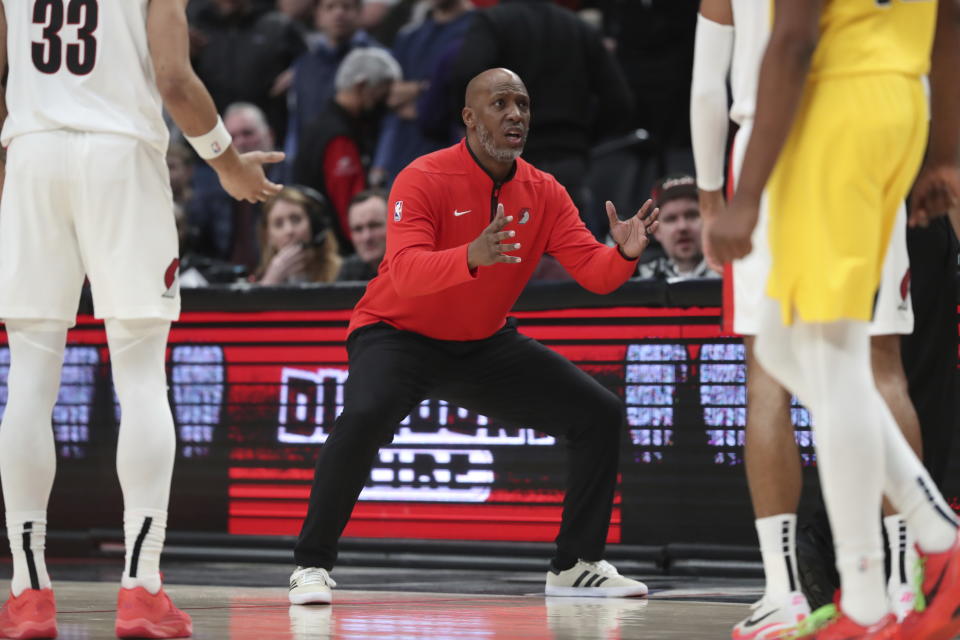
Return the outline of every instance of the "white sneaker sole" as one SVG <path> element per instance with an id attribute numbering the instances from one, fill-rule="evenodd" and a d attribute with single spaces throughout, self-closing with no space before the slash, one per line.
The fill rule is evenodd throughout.
<path id="1" fill-rule="evenodd" d="M 648 594 L 648 590 L 645 586 L 629 587 L 615 587 L 609 588 L 597 587 L 567 587 L 546 585 L 545 590 L 545 596 L 574 597 L 644 597 Z"/>
<path id="2" fill-rule="evenodd" d="M 305 592 L 299 593 L 289 592 L 288 598 L 290 603 L 295 605 L 316 604 L 331 604 L 332 600 L 332 592 Z"/>

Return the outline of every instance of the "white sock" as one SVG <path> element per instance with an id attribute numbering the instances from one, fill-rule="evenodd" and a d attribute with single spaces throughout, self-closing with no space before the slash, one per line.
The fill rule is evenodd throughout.
<path id="1" fill-rule="evenodd" d="M 887 534 L 890 562 L 890 575 L 888 579 L 888 592 L 893 593 L 895 589 L 904 585 L 909 587 L 913 585 L 914 572 L 917 564 L 917 556 L 914 539 L 910 534 L 907 524 L 904 518 L 898 514 L 883 519 L 885 529 Z"/>
<path id="2" fill-rule="evenodd" d="M 141 586 L 154 595 L 162 588 L 159 566 L 165 537 L 167 515 L 165 511 L 146 509 L 133 509 L 124 511 L 125 567 L 121 582 L 122 588 L 131 589 Z"/>
<path id="3" fill-rule="evenodd" d="M 766 580 L 765 597 L 773 603 L 785 598 L 790 592 L 799 591 L 796 554 L 796 514 L 780 514 L 773 516 L 757 519 L 755 523 L 758 536 Z"/>
<path id="4" fill-rule="evenodd" d="M 907 523 L 909 531 L 916 539 L 917 544 L 924 552 L 937 553 L 948 550 L 957 540 L 957 520 L 953 512 L 933 483 L 928 473 L 914 453 L 898 428 L 893 429 L 887 428 L 884 433 L 887 468 L 885 493 Z"/>
<path id="5" fill-rule="evenodd" d="M 25 589 L 46 589 L 52 586 L 45 564 L 44 556 L 46 527 L 46 512 L 6 512 L 7 532 L 13 560 L 13 577 L 11 581 L 11 591 L 14 596 L 19 596 Z"/>

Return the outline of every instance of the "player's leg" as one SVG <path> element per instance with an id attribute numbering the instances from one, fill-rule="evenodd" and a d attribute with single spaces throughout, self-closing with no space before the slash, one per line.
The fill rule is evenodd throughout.
<path id="1" fill-rule="evenodd" d="M 799 323 L 762 332 L 758 342 L 758 356 L 771 372 L 782 377 L 788 385 L 804 376 L 801 383 L 793 383 L 801 400 L 811 410 L 817 442 L 818 464 L 822 489 L 834 531 L 838 566 L 843 588 L 842 611 L 856 623 L 865 626 L 876 624 L 888 613 L 883 576 L 883 554 L 878 520 L 883 480 L 883 432 L 876 427 L 885 419 L 892 421 L 873 382 L 869 359 L 869 342 L 866 323 L 850 321 L 824 324 Z M 790 358 L 777 357 L 767 336 L 779 334 L 786 338 L 793 352 Z M 780 323 L 779 308 L 765 318 L 765 327 Z"/>
<path id="2" fill-rule="evenodd" d="M 752 235 L 753 249 L 749 255 L 733 263 L 723 277 L 731 279 L 733 308 L 725 308 L 724 312 L 732 315 L 732 331 L 743 336 L 747 374 L 747 409 L 744 450 L 745 468 L 765 574 L 764 596 L 752 606 L 752 613 L 734 627 L 732 637 L 738 640 L 762 640 L 788 632 L 810 611 L 806 599 L 800 591 L 796 546 L 797 511 L 802 484 L 800 457 L 790 413 L 791 396 L 755 359 L 755 342 L 771 260 L 768 236 L 768 199 L 765 195 L 761 200 L 759 221 Z M 737 132 L 731 152 L 731 163 L 735 181 L 739 177 L 748 141 L 752 131 L 752 121 L 747 121 Z"/>
<path id="3" fill-rule="evenodd" d="M 122 584 L 125 589 L 143 588 L 153 595 L 161 590 L 161 583 L 159 563 L 166 531 L 169 494 L 175 456 L 176 443 L 174 422 L 167 396 L 167 380 L 165 368 L 165 353 L 170 321 L 163 319 L 126 320 L 108 317 L 106 326 L 114 386 L 120 403 L 121 419 L 116 458 L 117 471 L 124 499 L 124 531 L 127 544 Z"/>
<path id="4" fill-rule="evenodd" d="M 174 606 L 163 590 L 160 572 L 160 558 L 165 540 L 169 496 L 176 446 L 173 418 L 167 396 L 167 379 L 165 369 L 165 353 L 170 321 L 162 318 L 138 319 L 107 318 L 106 327 L 114 385 L 120 403 L 121 421 L 117 447 L 116 464 L 124 501 L 125 564 L 118 598 L 117 633 L 120 637 L 172 638 L 191 634 L 192 628 L 191 618 Z"/>
<path id="5" fill-rule="evenodd" d="M 887 248 L 870 328 L 872 370 L 877 387 L 914 452 L 920 457 L 922 449 L 919 420 L 911 400 L 901 357 L 901 336 L 912 334 L 914 326 L 914 316 L 911 301 L 911 276 L 906 236 L 907 226 L 906 207 L 902 201 L 896 204 L 896 215 Z M 914 542 L 903 517 L 884 499 L 883 509 L 889 571 L 887 590 L 892 610 L 901 621 L 914 607 L 915 586 L 913 581 L 917 560 Z"/>
<path id="6" fill-rule="evenodd" d="M 796 548 L 796 516 L 802 484 L 799 452 L 790 415 L 791 395 L 756 361 L 753 336 L 744 336 L 747 370 L 747 417 L 744 452 L 746 473 L 753 507 L 765 578 L 764 597 L 755 604 L 752 614 L 736 625 L 731 636 L 738 640 L 773 638 L 790 631 L 810 612 L 800 588 Z"/>
<path id="7" fill-rule="evenodd" d="M 918 457 L 922 455 L 922 447 L 919 421 L 908 393 L 906 377 L 903 370 L 900 349 L 900 335 L 876 335 L 871 338 L 871 358 L 875 382 L 880 393 L 911 448 Z M 883 505 L 884 522 L 890 570 L 887 583 L 887 589 L 891 607 L 899 619 L 903 619 L 914 607 L 915 596 L 914 577 L 917 561 L 914 541 L 905 520 L 885 497 Z"/>
<path id="8" fill-rule="evenodd" d="M 355 330 L 348 340 L 349 376 L 344 388 L 344 408 L 318 455 L 308 509 L 294 552 L 295 561 L 300 569 L 291 577 L 290 600 L 293 604 L 327 603 L 331 601 L 329 587 L 334 585 L 327 575 L 336 562 L 338 542 L 367 478 L 379 448 L 391 441 L 397 425 L 426 395 L 435 378 L 444 374 L 444 356 L 435 341 L 381 324 Z"/>
<path id="9" fill-rule="evenodd" d="M 51 416 L 58 393 L 67 329 L 74 321 L 84 275 L 72 231 L 71 181 L 64 165 L 72 150 L 65 144 L 66 137 L 59 134 L 35 134 L 18 138 L 8 152 L 4 193 L 0 205 L 0 316 L 5 320 L 10 352 L 10 369 L 8 375 L 8 399 L 0 431 L 0 470 L 6 513 L 7 531 L 13 558 L 11 598 L 0 612 L 0 637 L 33 637 L 41 633 L 56 634 L 55 605 L 44 557 L 48 501 L 55 474 L 56 458 Z"/>
<path id="10" fill-rule="evenodd" d="M 61 321 L 21 320 L 8 319 L 6 325 L 9 343 L 11 364 L 8 376 L 8 401 L 0 431 L 0 475 L 2 479 L 8 536 L 13 556 L 12 594 L 17 597 L 26 589 L 45 589 L 51 587 L 44 560 L 47 503 L 54 479 L 56 466 L 55 444 L 50 419 L 58 393 L 67 329 L 67 324 Z"/>
<path id="11" fill-rule="evenodd" d="M 556 539 L 557 549 L 547 580 L 547 595 L 624 596 L 646 595 L 644 584 L 620 576 L 603 558 L 609 527 L 618 470 L 620 441 L 623 435 L 624 411 L 623 401 L 565 358 L 509 325 L 483 343 L 483 347 L 457 362 L 461 372 L 436 388 L 436 396 L 512 425 L 532 428 L 563 439 L 568 453 L 569 467 L 561 527 Z"/>
<path id="12" fill-rule="evenodd" d="M 78 134 L 83 159 L 72 168 L 82 179 L 78 193 L 77 238 L 93 294 L 95 315 L 105 320 L 114 387 L 119 399 L 121 416 L 116 465 L 124 502 L 125 565 L 118 597 L 116 631 L 119 637 L 171 638 L 191 634 L 191 618 L 173 605 L 162 588 L 159 564 L 165 538 L 169 493 L 176 448 L 174 423 L 167 394 L 165 355 L 170 323 L 179 316 L 180 301 L 176 278 L 177 238 L 165 159 L 156 149 L 127 136 Z"/>
<path id="13" fill-rule="evenodd" d="M 68 323 L 61 321 L 19 320 L 7 319 L 6 324 L 10 353 L 10 367 L 8 377 L 8 399 L 0 431 L 0 469 L 6 513 L 7 535 L 13 559 L 13 574 L 10 587 L 10 598 L 0 611 L 0 637 L 52 637 L 56 635 L 56 610 L 51 581 L 46 568 L 44 554 L 47 523 L 47 505 L 55 474 L 56 458 L 51 418 L 58 391 Z"/>

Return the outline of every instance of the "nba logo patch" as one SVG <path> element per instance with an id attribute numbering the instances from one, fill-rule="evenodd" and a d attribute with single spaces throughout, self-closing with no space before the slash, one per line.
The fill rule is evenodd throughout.
<path id="1" fill-rule="evenodd" d="M 520 218 L 517 224 L 525 224 L 529 221 L 530 217 L 530 210 L 527 208 L 523 208 L 520 213 Z"/>
<path id="2" fill-rule="evenodd" d="M 395 202 L 394 213 L 394 222 L 399 222 L 402 218 L 402 213 L 403 203 L 402 199 Z"/>

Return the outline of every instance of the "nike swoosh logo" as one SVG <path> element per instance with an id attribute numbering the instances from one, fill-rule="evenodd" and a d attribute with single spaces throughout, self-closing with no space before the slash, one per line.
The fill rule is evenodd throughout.
<path id="1" fill-rule="evenodd" d="M 453 215 L 457 217 L 471 213 L 472 210 L 468 210 L 464 211 L 454 210 Z"/>
<path id="2" fill-rule="evenodd" d="M 748 620 L 744 624 L 745 627 L 750 627 L 755 625 L 772 615 L 778 611 L 778 609 L 773 609 L 775 610 L 770 611 L 764 615 L 758 618 Z"/>

